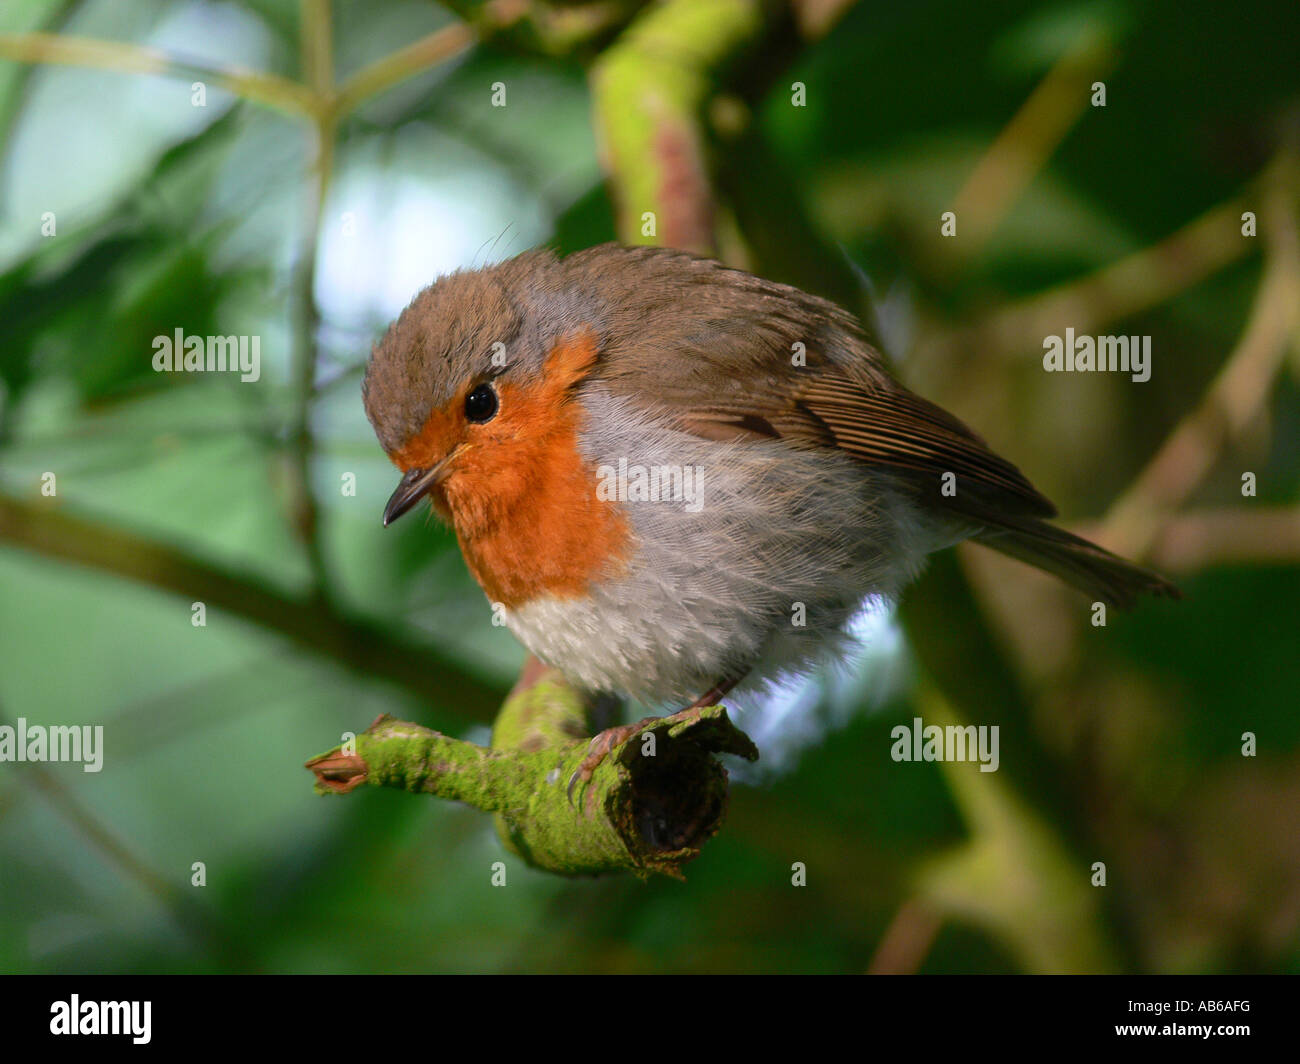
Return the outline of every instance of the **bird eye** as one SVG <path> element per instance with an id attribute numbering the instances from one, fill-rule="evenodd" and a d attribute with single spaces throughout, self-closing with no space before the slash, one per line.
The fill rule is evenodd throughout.
<path id="1" fill-rule="evenodd" d="M 469 421 L 477 423 L 484 423 L 491 420 L 497 413 L 499 406 L 498 398 L 495 390 L 489 383 L 483 383 L 474 388 L 467 396 L 465 402 L 465 415 Z"/>

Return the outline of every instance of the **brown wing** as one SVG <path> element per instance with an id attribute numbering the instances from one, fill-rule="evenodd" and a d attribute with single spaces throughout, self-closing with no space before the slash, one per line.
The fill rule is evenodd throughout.
<path id="1" fill-rule="evenodd" d="M 623 249 L 606 245 L 566 259 L 584 288 L 608 291 L 606 305 L 623 308 L 606 323 L 607 351 L 598 375 L 615 390 L 673 416 L 684 429 L 709 439 L 779 437 L 801 446 L 834 448 L 871 464 L 895 469 L 940 508 L 969 516 L 992 509 L 1023 516 L 1055 516 L 1055 507 L 1010 463 L 993 453 L 983 440 L 953 416 L 904 388 L 890 375 L 854 317 L 836 305 L 803 292 L 676 251 L 649 248 Z M 948 471 L 957 476 L 955 497 L 940 494 L 941 476 Z M 803 345 L 806 365 L 795 365 L 790 353 L 796 345 Z"/>
<path id="2" fill-rule="evenodd" d="M 914 480 L 957 511 L 964 510 L 963 493 L 974 491 L 974 502 L 999 504 L 1008 512 L 1032 516 L 1055 517 L 1055 506 L 1037 491 L 1016 467 L 993 452 L 980 437 L 946 411 L 898 385 L 889 391 L 867 389 L 837 372 L 823 372 L 801 389 L 796 404 L 801 413 L 824 426 L 837 447 L 868 462 L 914 473 Z M 939 495 L 940 476 L 948 471 L 956 475 L 956 496 Z"/>

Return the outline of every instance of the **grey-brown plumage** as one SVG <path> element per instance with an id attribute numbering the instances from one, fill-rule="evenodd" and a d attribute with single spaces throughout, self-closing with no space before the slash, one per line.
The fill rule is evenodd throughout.
<path id="1" fill-rule="evenodd" d="M 622 608 L 636 609 L 636 597 L 702 599 L 692 581 L 708 582 L 716 597 L 763 618 L 735 653 L 704 654 L 683 690 L 716 665 L 744 666 L 783 624 L 791 597 L 837 581 L 825 594 L 825 623 L 842 620 L 853 596 L 895 594 L 927 552 L 966 537 L 1048 571 L 1106 603 L 1129 608 L 1138 594 L 1179 595 L 1165 579 L 1047 523 L 1056 510 L 1021 473 L 956 418 L 897 383 L 853 316 L 828 301 L 685 252 L 603 245 L 561 259 L 538 250 L 484 270 L 451 274 L 418 295 L 376 348 L 363 385 L 367 412 L 388 453 L 398 453 L 437 410 L 455 402 L 476 381 L 539 383 L 549 353 L 579 334 L 592 337 L 596 357 L 566 401 L 583 404 L 582 447 L 593 468 L 628 456 L 697 461 L 710 468 L 731 513 L 692 523 L 629 507 L 641 545 L 672 544 L 653 563 L 668 574 L 591 595 L 603 601 L 585 612 L 557 601 L 516 611 L 512 626 L 533 649 L 565 669 L 567 656 L 588 685 L 630 689 L 630 674 L 697 642 L 725 644 L 726 633 L 714 636 L 709 622 L 680 619 L 681 632 L 646 650 L 653 633 L 629 630 L 623 662 L 605 669 L 597 651 L 575 649 Z M 766 558 L 769 578 L 726 551 Z M 802 541 L 780 529 L 783 509 Z M 955 495 L 942 492 L 944 474 L 955 475 Z M 809 544 L 807 560 L 796 559 L 800 541 Z M 694 562 L 672 560 L 681 553 L 700 555 Z M 798 485 L 782 484 L 783 467 Z"/>

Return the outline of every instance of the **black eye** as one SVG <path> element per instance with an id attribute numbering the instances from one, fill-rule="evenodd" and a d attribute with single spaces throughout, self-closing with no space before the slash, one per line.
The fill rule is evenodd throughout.
<path id="1" fill-rule="evenodd" d="M 491 420 L 497 413 L 499 406 L 498 398 L 494 388 L 489 384 L 485 383 L 479 385 L 468 394 L 465 401 L 465 413 L 468 420 L 477 423 L 483 423 Z"/>

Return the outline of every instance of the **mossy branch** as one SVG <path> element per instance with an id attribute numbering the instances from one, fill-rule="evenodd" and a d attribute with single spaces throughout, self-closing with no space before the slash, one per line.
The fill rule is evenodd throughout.
<path id="1" fill-rule="evenodd" d="M 588 710 L 581 696 L 555 671 L 531 660 L 496 720 L 491 748 L 457 740 L 420 726 L 383 715 L 353 741 L 307 762 L 320 793 L 345 794 L 365 783 L 461 801 L 495 815 L 498 832 L 506 846 L 536 868 L 567 875 L 596 874 L 627 870 L 643 877 L 655 872 L 682 878 L 681 868 L 720 827 L 727 803 L 727 774 L 714 755 L 725 752 L 756 760 L 758 753 L 750 739 L 732 725 L 723 706 L 708 707 L 692 721 L 654 720 L 608 754 L 586 782 L 579 781 L 570 794 L 569 784 L 588 753 Z"/>
<path id="2" fill-rule="evenodd" d="M 821 0 L 817 3 L 772 3 L 761 0 L 668 0 L 644 6 L 620 36 L 592 62 L 589 77 L 592 95 L 593 121 L 615 208 L 618 235 L 625 243 L 662 245 L 719 255 L 719 213 L 712 174 L 716 146 L 710 133 L 726 130 L 734 137 L 748 125 L 748 109 L 734 94 L 746 85 L 757 99 L 804 44 L 820 37 L 852 6 L 853 0 Z M 647 214 L 654 214 L 654 226 L 647 225 Z"/>
<path id="3" fill-rule="evenodd" d="M 594 117 L 605 169 L 609 173 L 618 215 L 618 234 L 625 242 L 661 244 L 708 253 L 714 248 L 714 207 L 705 142 L 699 119 L 717 81 L 720 70 L 759 38 L 764 23 L 761 6 L 751 0 L 673 0 L 647 10 L 594 64 L 591 71 Z M 645 211 L 657 214 L 653 231 L 642 224 Z"/>

